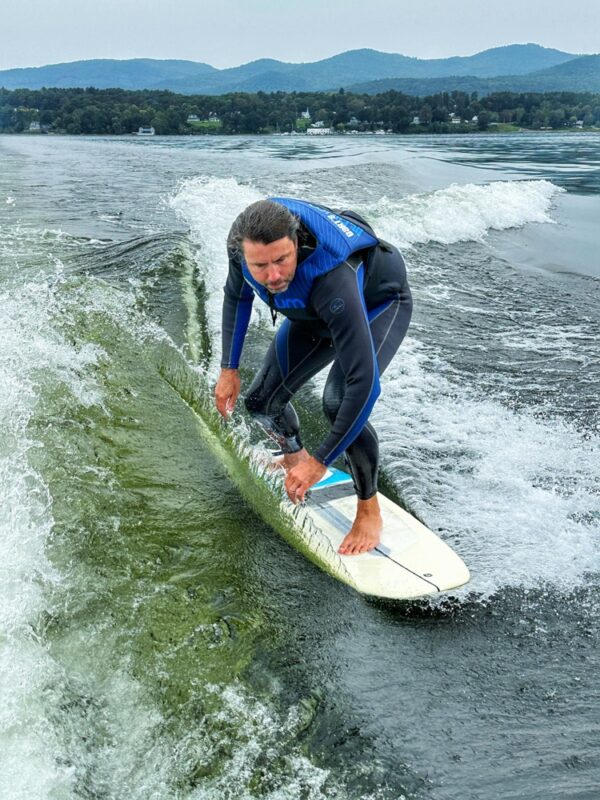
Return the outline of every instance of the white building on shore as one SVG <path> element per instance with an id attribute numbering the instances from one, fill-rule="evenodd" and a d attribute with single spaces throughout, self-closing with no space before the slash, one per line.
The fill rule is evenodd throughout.
<path id="1" fill-rule="evenodd" d="M 306 133 L 309 135 L 328 135 L 333 133 L 333 129 L 325 126 L 323 121 L 318 121 L 306 129 Z"/>

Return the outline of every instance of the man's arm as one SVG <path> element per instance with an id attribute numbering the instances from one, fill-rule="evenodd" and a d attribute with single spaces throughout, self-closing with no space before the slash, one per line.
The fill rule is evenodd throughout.
<path id="1" fill-rule="evenodd" d="M 379 372 L 362 291 L 362 265 L 357 269 L 346 262 L 318 280 L 311 295 L 311 304 L 319 316 L 327 325 L 331 334 L 336 353 L 336 358 L 345 376 L 345 393 L 335 421 L 326 439 L 316 450 L 313 456 L 324 465 L 330 465 L 354 440 L 366 423 L 380 391 Z"/>
<path id="2" fill-rule="evenodd" d="M 250 319 L 254 296 L 254 292 L 244 279 L 239 259 L 229 250 L 229 269 L 224 291 L 224 298 L 222 314 L 222 349 L 221 368 L 238 369 L 245 337 Z"/>
<path id="3" fill-rule="evenodd" d="M 222 313 L 222 347 L 221 372 L 215 388 L 215 400 L 218 411 L 224 418 L 232 412 L 240 392 L 240 381 L 238 369 L 245 337 L 250 319 L 254 293 L 244 280 L 239 259 L 229 249 L 229 269 L 224 291 L 224 297 Z"/>

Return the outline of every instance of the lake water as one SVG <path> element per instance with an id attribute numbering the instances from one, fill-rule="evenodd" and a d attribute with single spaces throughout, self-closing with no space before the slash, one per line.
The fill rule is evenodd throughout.
<path id="1" fill-rule="evenodd" d="M 600 134 L 528 134 L 443 137 L 54 137 L 0 136 L 0 797 L 63 800 L 345 799 L 350 800 L 596 800 L 600 790 L 600 600 Z M 406 605 L 369 602 L 311 565 L 279 536 L 244 499 L 199 430 L 192 406 L 210 403 L 210 384 L 218 373 L 220 308 L 227 265 L 224 243 L 231 221 L 246 204 L 273 193 L 356 209 L 405 253 L 416 307 L 409 334 L 385 376 L 373 419 L 380 436 L 384 488 L 448 542 L 470 566 L 472 582 L 449 596 Z M 249 380 L 273 334 L 267 312 L 257 308 L 245 348 L 243 378 Z M 298 397 L 308 448 L 324 435 L 319 378 Z M 239 411 L 234 434 L 244 443 L 258 438 Z"/>

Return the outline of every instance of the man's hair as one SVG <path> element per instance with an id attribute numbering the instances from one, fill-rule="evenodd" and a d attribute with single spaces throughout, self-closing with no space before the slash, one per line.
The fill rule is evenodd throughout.
<path id="1" fill-rule="evenodd" d="M 228 248 L 238 255 L 242 255 L 243 239 L 264 244 L 269 244 L 282 238 L 289 237 L 292 241 L 297 242 L 300 223 L 299 219 L 284 206 L 271 200 L 260 200 L 250 205 L 238 215 L 231 228 L 228 238 Z"/>

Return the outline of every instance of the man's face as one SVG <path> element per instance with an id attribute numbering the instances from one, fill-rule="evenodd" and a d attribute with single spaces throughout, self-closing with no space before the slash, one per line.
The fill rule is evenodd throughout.
<path id="1" fill-rule="evenodd" d="M 242 245 L 245 262 L 252 277 L 272 294 L 282 293 L 287 290 L 294 277 L 297 266 L 297 244 L 287 236 L 267 244 L 244 239 Z"/>

